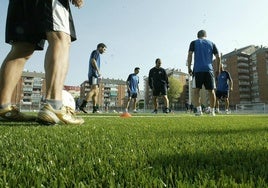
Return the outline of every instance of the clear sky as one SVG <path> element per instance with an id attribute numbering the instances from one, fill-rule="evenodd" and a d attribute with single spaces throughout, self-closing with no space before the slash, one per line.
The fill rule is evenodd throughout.
<path id="1" fill-rule="evenodd" d="M 72 10 L 75 22 L 78 40 L 72 43 L 70 58 L 70 67 L 65 85 L 79 85 L 87 79 L 88 63 L 89 56 L 92 50 L 96 49 L 96 45 L 101 42 L 105 43 L 108 47 L 106 53 L 102 55 L 102 60 L 101 71 L 104 78 L 110 78 L 126 80 L 128 75 L 133 72 L 134 67 L 140 67 L 140 79 L 148 75 L 149 69 L 155 65 L 155 58 L 162 58 L 162 67 L 167 68 L 176 68 L 186 72 L 186 64 L 187 54 L 190 42 L 195 39 L 197 32 L 201 29 L 205 29 L 208 35 L 208 39 L 214 42 L 221 53 L 225 54 L 231 52 L 236 48 L 240 48 L 250 45 L 268 46 L 268 0 L 227 0 L 223 1 L 217 0 L 109 0 L 85 0 L 85 5 L 80 10 L 72 6 Z M 0 62 L 2 62 L 10 48 L 10 45 L 4 43 L 5 31 L 5 23 L 8 0 L 0 0 Z M 44 72 L 43 66 L 43 62 L 45 51 L 35 53 L 33 57 L 29 60 L 25 68 L 30 71 Z"/>

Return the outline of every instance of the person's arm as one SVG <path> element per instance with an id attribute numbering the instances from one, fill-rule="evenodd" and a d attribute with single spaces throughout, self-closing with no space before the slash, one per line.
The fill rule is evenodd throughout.
<path id="1" fill-rule="evenodd" d="M 196 41 L 192 41 L 190 44 L 188 52 L 187 63 L 188 68 L 188 72 L 191 76 L 193 73 L 193 71 L 191 67 L 192 65 L 192 58 L 195 48 L 195 44 L 194 46 L 195 42 Z"/>
<path id="2" fill-rule="evenodd" d="M 163 69 L 164 74 L 165 78 L 166 86 L 167 84 L 167 90 L 169 87 L 169 81 L 168 76 L 165 70 Z"/>
<path id="3" fill-rule="evenodd" d="M 97 63 L 95 59 L 93 57 L 91 60 L 91 63 L 93 67 L 96 71 L 98 75 L 99 78 L 101 75 L 99 68 L 97 65 Z"/>
<path id="4" fill-rule="evenodd" d="M 188 72 L 191 76 L 193 72 L 191 68 L 192 63 L 192 59 L 193 51 L 189 51 L 188 54 L 187 62 L 188 68 Z"/>
<path id="5" fill-rule="evenodd" d="M 149 86 L 151 89 L 153 88 L 152 83 L 152 72 L 151 74 L 152 70 L 151 71 L 150 69 L 149 74 L 148 80 Z"/>
<path id="6" fill-rule="evenodd" d="M 221 69 L 221 60 L 219 54 L 215 54 L 216 62 L 216 63 L 218 70 L 217 70 L 220 75 Z"/>
<path id="7" fill-rule="evenodd" d="M 222 67 L 221 62 L 221 60 L 218 49 L 217 48 L 215 44 L 213 42 L 213 53 L 216 59 L 216 63 L 217 69 L 216 73 L 218 70 L 219 75 L 221 71 L 221 65 Z"/>
<path id="8" fill-rule="evenodd" d="M 129 92 L 130 90 L 130 80 L 129 82 L 130 78 L 130 75 L 129 75 L 126 81 L 127 89 Z"/>

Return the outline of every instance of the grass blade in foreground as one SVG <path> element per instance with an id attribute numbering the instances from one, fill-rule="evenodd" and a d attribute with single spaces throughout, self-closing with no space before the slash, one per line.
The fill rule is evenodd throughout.
<path id="1" fill-rule="evenodd" d="M 144 117 L 134 116 L 130 118 L 87 116 L 85 126 L 61 126 L 43 127 L 36 124 L 15 123 L 1 122 L 0 152 L 0 186 L 20 187 L 75 187 L 180 187 L 184 186 L 195 187 L 268 187 L 268 116 L 230 116 L 200 117 L 167 115 L 165 116 Z"/>

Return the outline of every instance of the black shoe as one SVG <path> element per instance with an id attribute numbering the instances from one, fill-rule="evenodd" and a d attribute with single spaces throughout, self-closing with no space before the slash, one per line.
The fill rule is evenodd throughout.
<path id="1" fill-rule="evenodd" d="M 98 110 L 93 110 L 92 113 L 100 113 L 100 111 Z"/>
<path id="2" fill-rule="evenodd" d="M 79 111 L 80 110 L 85 113 L 89 113 L 85 110 L 87 103 L 86 99 L 85 101 L 84 99 L 82 103 L 79 107 Z"/>
<path id="3" fill-rule="evenodd" d="M 158 112 L 158 110 L 156 109 L 151 113 L 157 114 Z"/>
<path id="4" fill-rule="evenodd" d="M 85 107 L 81 107 L 80 105 L 79 110 L 85 113 L 89 113 L 85 110 Z"/>
<path id="5" fill-rule="evenodd" d="M 93 106 L 93 110 L 92 113 L 100 113 L 97 106 Z"/>
<path id="6" fill-rule="evenodd" d="M 163 111 L 163 113 L 170 113 L 170 109 L 169 108 L 165 108 Z"/>

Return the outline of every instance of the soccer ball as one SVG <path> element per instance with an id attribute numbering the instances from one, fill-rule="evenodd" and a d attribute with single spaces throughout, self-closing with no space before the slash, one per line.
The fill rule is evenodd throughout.
<path id="1" fill-rule="evenodd" d="M 77 108 L 75 108 L 76 106 L 75 101 L 73 97 L 68 91 L 64 90 L 62 92 L 62 101 L 63 105 L 69 107 L 74 110 Z"/>

